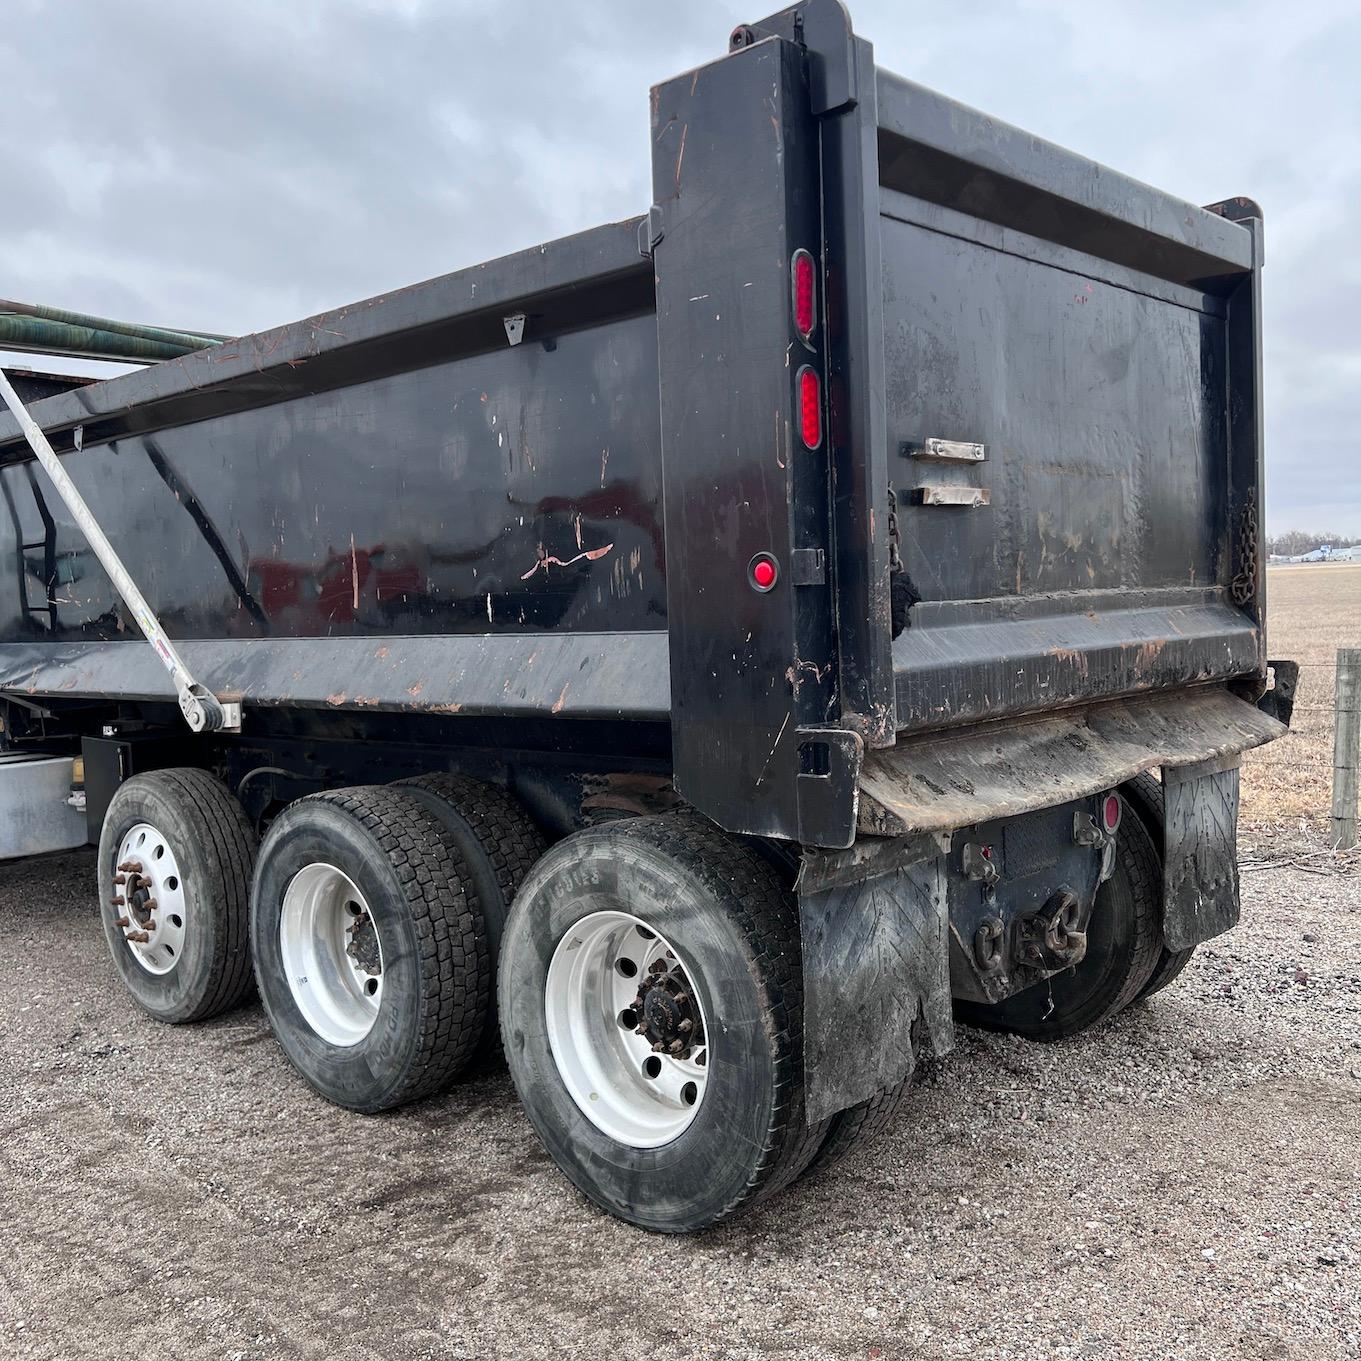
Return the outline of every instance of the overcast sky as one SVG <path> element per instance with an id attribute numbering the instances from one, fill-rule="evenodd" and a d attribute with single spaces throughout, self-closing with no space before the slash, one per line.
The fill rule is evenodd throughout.
<path id="1" fill-rule="evenodd" d="M 233 334 L 264 328 L 645 209 L 649 198 L 649 85 L 723 53 L 731 26 L 769 11 L 723 0 L 464 3 L 460 0 L 234 0 L 230 5 L 157 0 L 4 0 L 0 39 L 8 109 L 1 144 L 0 293 L 99 314 Z M 1242 192 L 1263 203 L 1266 221 L 1266 327 L 1270 526 L 1361 533 L 1361 256 L 1355 242 L 1361 205 L 1361 6 L 1354 0 L 1237 2 L 1030 0 L 1026 3 L 860 0 L 850 10 L 881 65 L 1199 204 Z"/>

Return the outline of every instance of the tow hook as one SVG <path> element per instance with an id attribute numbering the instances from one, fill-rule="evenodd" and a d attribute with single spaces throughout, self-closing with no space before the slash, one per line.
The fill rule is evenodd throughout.
<path id="1" fill-rule="evenodd" d="M 1104 882 L 1110 878 L 1114 868 L 1115 846 L 1115 831 L 1104 829 L 1090 813 L 1079 811 L 1074 813 L 1073 840 L 1075 844 L 1099 849 L 1101 853 L 1100 882 Z"/>
<path id="2" fill-rule="evenodd" d="M 1048 970 L 1067 968 L 1081 961 L 1087 948 L 1087 935 L 1082 926 L 1082 910 L 1080 900 L 1072 890 L 1065 887 L 1056 891 L 1039 911 L 1016 920 L 1016 954 L 1022 961 L 1032 966 Z"/>
<path id="3" fill-rule="evenodd" d="M 991 916 L 984 919 L 975 932 L 973 945 L 976 963 L 981 971 L 985 973 L 996 971 L 1003 964 L 1005 957 L 1005 928 L 1000 918 Z"/>

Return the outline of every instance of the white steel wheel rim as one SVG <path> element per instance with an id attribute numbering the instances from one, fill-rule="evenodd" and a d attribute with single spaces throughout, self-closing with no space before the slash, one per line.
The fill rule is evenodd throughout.
<path id="1" fill-rule="evenodd" d="M 364 895 L 345 873 L 331 864 L 315 863 L 296 872 L 284 892 L 280 921 L 280 943 L 283 969 L 293 999 L 306 1022 L 324 1040 L 338 1047 L 350 1047 L 362 1041 L 373 1028 L 382 1002 L 383 968 L 381 941 Z"/>
<path id="2" fill-rule="evenodd" d="M 186 902 L 182 872 L 169 839 L 152 824 L 141 822 L 132 826 L 121 840 L 116 859 L 114 914 L 132 957 L 141 968 L 153 975 L 167 975 L 177 966 L 183 954 L 187 930 Z"/>
<path id="3" fill-rule="evenodd" d="M 603 911 L 586 916 L 570 928 L 554 950 L 545 985 L 547 1036 L 557 1070 L 573 1101 L 596 1127 L 619 1143 L 638 1148 L 659 1147 L 677 1138 L 692 1124 L 702 1104 L 712 1057 L 707 1024 L 693 972 L 663 936 L 638 918 L 620 911 Z M 647 1022 L 633 1003 L 660 991 L 650 1011 L 672 1023 L 678 1015 L 692 1024 L 684 1034 L 655 1023 L 648 1033 L 638 1033 L 630 1021 Z M 683 1043 L 680 1054 L 654 1048 L 658 1037 Z"/>

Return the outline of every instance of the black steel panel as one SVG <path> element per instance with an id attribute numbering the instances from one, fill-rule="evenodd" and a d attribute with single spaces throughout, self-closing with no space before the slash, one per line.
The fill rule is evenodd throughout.
<path id="1" fill-rule="evenodd" d="M 951 986 L 954 999 L 994 1004 L 1060 970 L 1026 958 L 1017 941 L 1017 924 L 1041 910 L 1059 890 L 1069 890 L 1081 905 L 1078 919 L 1084 930 L 1097 897 L 1104 856 L 1102 847 L 1078 843 L 1074 836 L 1075 814 L 1087 814 L 1094 822 L 1100 815 L 1100 799 L 1090 798 L 959 830 L 952 839 L 947 887 L 951 945 Z M 964 848 L 970 844 L 988 849 L 999 876 L 994 885 L 969 876 L 964 867 Z M 980 961 L 976 946 L 980 930 L 1001 925 L 1000 935 L 989 933 L 991 954 Z"/>
<path id="2" fill-rule="evenodd" d="M 329 710 L 521 718 L 546 715 L 583 719 L 666 720 L 670 705 L 666 634 L 659 632 L 626 633 L 188 641 L 182 650 L 187 664 L 225 698 L 241 698 L 253 706 L 294 706 Z M 174 700 L 169 676 L 145 642 L 57 643 L 0 645 L 0 691 L 74 699 L 109 697 L 139 701 Z"/>
<path id="3" fill-rule="evenodd" d="M 819 250 L 818 151 L 803 54 L 790 43 L 770 38 L 653 91 L 653 186 L 660 239 L 656 247 L 658 339 L 662 374 L 662 438 L 676 786 L 685 798 L 727 828 L 827 845 L 848 845 L 853 838 L 858 738 L 820 732 L 836 714 L 836 670 L 828 583 L 801 584 L 791 565 L 795 549 L 828 550 L 826 444 L 807 450 L 796 434 L 798 372 L 806 365 L 818 370 L 818 351 L 802 342 L 793 325 L 790 274 L 795 249 Z M 747 564 L 767 553 L 780 565 L 780 576 L 768 592 L 752 589 Z"/>
<path id="4" fill-rule="evenodd" d="M 1228 297 L 1227 336 L 1227 410 L 1230 498 L 1227 549 L 1230 597 L 1257 625 L 1258 654 L 1250 693 L 1256 696 L 1265 691 L 1267 674 L 1264 417 L 1262 387 L 1261 280 L 1263 245 L 1263 223 L 1256 205 L 1246 200 L 1232 200 L 1215 208 L 1250 231 L 1253 244 L 1253 268 Z"/>
<path id="5" fill-rule="evenodd" d="M 981 618 L 953 623 L 938 622 L 937 612 L 927 605 L 918 608 L 916 624 L 893 644 L 898 683 L 898 711 L 904 729 L 938 727 L 1181 686 L 1253 671 L 1260 636 L 1250 620 L 1206 591 L 1188 590 L 1145 605 L 1133 592 L 1133 599 L 1113 605 L 1102 599 L 1049 598 L 1053 613 L 1017 616 L 986 609 Z M 939 620 L 951 619 L 951 612 L 939 610 Z"/>
<path id="6" fill-rule="evenodd" d="M 889 439 L 896 452 L 894 486 L 902 489 L 942 474 L 901 452 L 931 436 L 985 444 L 987 460 L 966 470 L 971 483 L 989 488 L 992 504 L 973 512 L 912 505 L 898 512 L 907 569 L 927 600 L 955 600 L 1129 587 L 1211 585 L 1218 581 L 1216 555 L 1224 534 L 1224 328 L 1216 317 L 886 217 L 883 232 Z"/>
<path id="7" fill-rule="evenodd" d="M 884 185 L 934 202 L 948 204 L 976 216 L 1176 282 L 1191 283 L 1239 275 L 1252 267 L 1250 234 L 1229 221 L 885 71 L 877 71 L 880 174 Z"/>
<path id="8" fill-rule="evenodd" d="M 884 425 L 884 357 L 878 200 L 879 190 L 875 70 L 872 45 L 852 34 L 848 14 L 839 0 L 809 0 L 752 25 L 755 35 L 775 34 L 806 48 L 813 106 L 817 115 L 822 178 L 825 292 L 825 343 L 829 412 L 829 454 L 832 464 L 832 537 L 841 722 L 872 747 L 892 745 L 895 735 L 888 527 L 888 443 Z"/>
<path id="9" fill-rule="evenodd" d="M 507 342 L 502 317 L 517 310 L 529 314 L 525 343 L 535 343 L 600 320 L 651 311 L 651 277 L 637 251 L 638 218 L 598 228 L 312 317 L 129 373 L 38 404 L 32 412 L 59 454 L 73 448 L 78 427 L 86 445 L 276 402 L 429 365 L 447 356 L 499 349 Z M 31 457 L 11 414 L 0 411 L 0 460 Z"/>
<path id="10" fill-rule="evenodd" d="M 913 610 L 913 627 L 894 643 L 899 729 L 919 728 L 1254 672 L 1261 643 L 1254 620 L 1232 604 L 1226 396 L 1228 381 L 1224 303 L 1179 285 L 1144 281 L 1124 268 L 998 230 L 965 232 L 956 220 L 895 194 L 885 196 L 883 229 L 889 437 L 894 450 L 903 561 L 924 601 Z M 941 465 L 914 456 L 930 437 L 980 444 L 987 457 L 967 466 Z M 973 509 L 911 503 L 913 488 L 939 485 L 986 492 L 988 504 Z"/>
<path id="11" fill-rule="evenodd" d="M 63 461 L 173 638 L 178 639 L 513 633 L 537 630 L 617 631 L 665 627 L 655 321 L 637 315 L 556 336 L 551 349 L 527 339 L 511 348 L 502 326 L 499 348 L 251 409 L 67 453 Z M 41 548 L 15 553 L 16 539 L 38 546 L 48 538 L 26 464 L 0 469 L 0 637 L 87 640 L 127 637 L 131 624 L 74 523 L 40 470 L 36 481 L 53 519 L 58 576 L 55 623 L 25 613 L 25 603 L 45 595 Z"/>

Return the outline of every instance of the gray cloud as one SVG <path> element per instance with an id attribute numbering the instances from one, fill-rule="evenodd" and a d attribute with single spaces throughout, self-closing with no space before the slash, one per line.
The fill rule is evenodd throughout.
<path id="1" fill-rule="evenodd" d="M 514 0 L 496 6 L 453 0 L 241 0 L 227 7 L 154 0 L 9 0 L 0 39 L 9 114 L 0 152 L 7 207 L 0 226 L 3 291 L 84 310 L 221 331 L 256 330 L 644 209 L 649 196 L 648 87 L 722 52 L 732 24 L 766 12 L 723 0 L 677 6 L 608 0 L 561 5 Z M 1263 203 L 1267 220 L 1267 393 L 1272 527 L 1316 525 L 1361 535 L 1361 339 L 1361 256 L 1350 242 L 1361 195 L 1361 14 L 1353 3 L 1132 3 L 1119 7 L 1041 0 L 996 4 L 859 0 L 854 17 L 885 66 L 1198 203 L 1246 192 Z"/>

